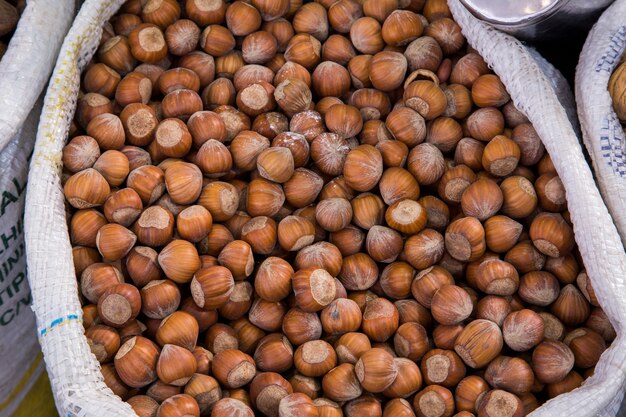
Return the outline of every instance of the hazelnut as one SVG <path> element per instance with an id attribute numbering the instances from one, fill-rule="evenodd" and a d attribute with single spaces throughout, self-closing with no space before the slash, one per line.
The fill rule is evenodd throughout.
<path id="1" fill-rule="evenodd" d="M 132 103 L 123 108 L 119 116 L 126 134 L 127 141 L 131 144 L 137 146 L 143 146 L 147 145 L 153 140 L 154 134 L 159 123 L 155 111 L 149 106 L 142 103 Z"/>
<path id="2" fill-rule="evenodd" d="M 454 119 L 447 117 L 438 117 L 429 124 L 426 138 L 426 142 L 432 144 L 443 152 L 449 152 L 455 149 L 458 142 L 463 138 L 463 133 L 461 125 Z"/>
<path id="3" fill-rule="evenodd" d="M 90 349 L 100 363 L 110 362 L 114 357 L 120 346 L 121 341 L 120 336 L 115 328 L 103 325 L 94 325 L 87 328 L 85 332 L 85 336 Z"/>
<path id="4" fill-rule="evenodd" d="M 385 391 L 394 381 L 398 373 L 398 367 L 392 355 L 384 350 L 379 348 L 374 348 L 361 355 L 360 359 L 356 363 L 354 371 L 362 387 L 366 390 L 373 393 Z"/>
<path id="5" fill-rule="evenodd" d="M 573 353 L 568 346 L 561 342 L 557 341 L 544 341 L 533 350 L 532 357 L 532 366 L 536 377 L 540 382 L 548 384 L 558 382 L 564 379 L 574 366 L 575 358 Z"/>
<path id="6" fill-rule="evenodd" d="M 455 285 L 445 284 L 438 289 L 434 294 L 431 301 L 431 312 L 434 319 L 441 324 L 446 325 L 451 325 L 460 323 L 469 317 L 473 309 L 473 305 L 469 295 L 464 289 Z"/>
<path id="7" fill-rule="evenodd" d="M 321 5 L 317 3 L 311 3 L 309 4 L 305 4 L 296 11 L 292 21 L 293 27 L 296 33 L 307 33 L 313 36 L 320 41 L 324 41 L 328 36 L 329 26 L 326 9 Z"/>
<path id="8" fill-rule="evenodd" d="M 378 269 L 374 260 L 369 256 L 363 253 L 355 253 L 344 258 L 338 277 L 343 286 L 347 289 L 352 291 L 357 290 L 364 290 L 369 288 L 375 283 L 378 278 Z"/>
<path id="9" fill-rule="evenodd" d="M 237 281 L 229 297 L 229 301 L 219 309 L 219 314 L 223 317 L 230 320 L 236 320 L 242 318 L 251 308 L 253 302 L 252 297 L 254 291 L 252 285 L 246 281 Z"/>
<path id="10" fill-rule="evenodd" d="M 294 78 L 289 78 L 277 85 L 274 91 L 274 97 L 279 107 L 289 116 L 309 109 L 312 101 L 312 96 L 309 87 L 301 80 Z"/>
<path id="11" fill-rule="evenodd" d="M 495 295 L 509 296 L 514 294 L 517 290 L 519 286 L 519 277 L 516 269 L 506 261 L 502 261 L 496 258 L 484 259 L 479 265 L 476 272 L 475 286 L 482 291 L 488 294 Z"/>
<path id="12" fill-rule="evenodd" d="M 471 375 L 464 378 L 457 384 L 455 392 L 455 402 L 457 411 L 475 412 L 478 408 L 479 403 L 483 395 L 489 390 L 489 386 L 485 380 L 481 377 L 476 375 Z"/>
<path id="13" fill-rule="evenodd" d="M 252 5 L 259 10 L 264 21 L 273 21 L 286 15 L 290 10 L 290 2 L 286 0 L 280 0 L 276 1 L 268 0 L 252 0 Z"/>
<path id="14" fill-rule="evenodd" d="M 166 343 L 163 347 L 157 363 L 156 371 L 160 380 L 165 383 L 177 386 L 184 386 L 191 378 L 195 372 L 197 367 L 195 358 L 190 351 L 182 347 Z"/>
<path id="15" fill-rule="evenodd" d="M 99 143 L 94 139 L 92 137 L 83 135 L 74 137 L 63 149 L 63 166 L 74 173 L 93 167 L 94 164 L 100 155 Z"/>
<path id="16" fill-rule="evenodd" d="M 262 21 L 262 17 L 258 10 L 253 6 L 242 1 L 238 1 L 228 6 L 225 15 L 226 24 L 231 33 L 236 36 L 244 36 L 253 32 L 261 26 Z"/>
<path id="17" fill-rule="evenodd" d="M 520 163 L 526 166 L 529 166 L 537 164 L 545 154 L 545 148 L 533 126 L 526 120 L 514 127 L 512 134 L 511 139 L 519 145 L 521 153 Z M 506 117 L 507 117 L 507 109 L 512 108 L 507 104 L 503 109 Z M 507 120 L 507 124 L 511 125 L 510 121 Z"/>
<path id="18" fill-rule="evenodd" d="M 393 398 L 406 398 L 419 390 L 422 385 L 422 375 L 419 368 L 416 363 L 409 359 L 403 358 L 395 358 L 394 360 L 398 369 L 398 375 L 394 381 L 383 393 L 386 396 Z"/>
<path id="19" fill-rule="evenodd" d="M 455 164 L 460 165 L 465 165 L 475 171 L 478 171 L 482 169 L 482 155 L 484 151 L 484 146 L 480 141 L 468 137 L 460 139 L 455 149 L 454 160 Z"/>
<path id="20" fill-rule="evenodd" d="M 415 361 L 419 361 L 427 351 L 429 347 L 427 334 L 425 329 L 421 324 L 414 322 L 408 322 L 399 326 L 394 336 L 394 345 L 396 353 L 400 356 Z"/>
<path id="21" fill-rule="evenodd" d="M 105 201 L 110 192 L 110 186 L 104 177 L 96 170 L 92 168 L 87 168 L 71 176 L 64 185 L 64 194 L 70 204 L 74 207 L 80 209 L 94 207 L 102 205 Z"/>
<path id="22" fill-rule="evenodd" d="M 383 91 L 393 91 L 402 85 L 404 81 L 407 68 L 407 59 L 401 53 L 388 51 L 383 51 L 374 55 L 370 62 L 370 80 L 374 88 Z"/>
<path id="23" fill-rule="evenodd" d="M 354 22 L 363 16 L 362 6 L 357 2 L 353 0 L 341 0 L 332 3 L 328 9 L 328 20 L 332 28 L 339 33 L 348 33 Z"/>
<path id="24" fill-rule="evenodd" d="M 287 20 L 283 18 L 279 18 L 274 20 L 269 21 L 265 21 L 263 24 L 262 29 L 270 33 L 274 36 L 277 41 L 278 48 L 278 52 L 284 52 L 290 40 L 294 35 L 294 30 L 292 24 Z"/>
<path id="25" fill-rule="evenodd" d="M 321 340 L 315 340 L 306 342 L 297 348 L 294 354 L 294 364 L 298 372 L 306 376 L 315 377 L 323 376 L 335 367 L 337 360 L 336 353 L 330 344 Z"/>
<path id="26" fill-rule="evenodd" d="M 321 382 L 316 379 L 317 378 L 308 377 L 296 373 L 289 381 L 293 387 L 294 393 L 301 393 L 306 394 L 309 398 L 314 399 L 318 398 L 321 390 Z"/>
<path id="27" fill-rule="evenodd" d="M 301 393 L 293 393 L 281 399 L 279 406 L 279 417 L 296 417 L 317 416 L 318 414 L 317 408 L 310 397 L 308 395 Z"/>
<path id="28" fill-rule="evenodd" d="M 464 86 L 460 84 L 452 84 L 443 89 L 447 99 L 447 107 L 443 114 L 446 117 L 452 117 L 456 119 L 462 119 L 468 116 L 472 109 L 472 101 L 470 91 Z"/>
<path id="29" fill-rule="evenodd" d="M 132 71 L 136 63 L 134 58 L 131 52 L 128 40 L 125 36 L 113 36 L 98 48 L 98 58 L 103 63 L 121 74 L 125 74 Z"/>
<path id="30" fill-rule="evenodd" d="M 190 379 L 184 389 L 184 393 L 191 396 L 197 401 L 201 414 L 207 412 L 212 409 L 222 396 L 222 391 L 217 380 L 210 376 L 196 373 Z"/>
<path id="31" fill-rule="evenodd" d="M 258 298 L 252 303 L 248 313 L 248 318 L 251 323 L 263 330 L 271 332 L 277 331 L 280 329 L 282 320 L 286 312 L 286 306 L 280 302 L 271 302 Z"/>
<path id="32" fill-rule="evenodd" d="M 382 157 L 377 149 L 369 145 L 361 145 L 350 151 L 347 156 L 344 165 L 344 175 L 347 185 L 357 191 L 367 191 L 371 189 L 377 184 L 381 177 L 383 172 L 383 166 Z"/>
<path id="33" fill-rule="evenodd" d="M 503 203 L 503 195 L 498 185 L 495 181 L 485 178 L 481 178 L 469 185 L 462 194 L 461 201 L 461 205 L 463 212 L 466 216 L 475 217 L 480 221 L 484 221 L 494 216 L 500 209 Z"/>
<path id="34" fill-rule="evenodd" d="M 551 312 L 556 316 L 567 326 L 575 326 L 583 323 L 588 317 L 590 313 L 590 308 L 589 304 L 580 291 L 573 284 L 566 284 L 561 290 L 558 297 L 551 306 Z"/>
<path id="35" fill-rule="evenodd" d="M 279 417 L 279 405 L 282 399 L 293 393 L 293 390 L 289 382 L 276 373 L 270 372 L 256 374 L 250 385 L 250 397 L 257 410 L 269 417 Z"/>
<path id="36" fill-rule="evenodd" d="M 226 349 L 215 354 L 213 368 L 213 374 L 216 379 L 227 388 L 237 388 L 245 385 L 253 379 L 256 371 L 256 366 L 254 361 L 251 357 L 239 350 L 233 349 Z"/>
<path id="37" fill-rule="evenodd" d="M 519 397 L 509 392 L 503 390 L 495 389 L 485 393 L 481 400 L 477 411 L 479 415 L 487 417 L 494 417 L 504 415 L 515 417 L 522 417 L 525 413 L 523 405 Z"/>
<path id="38" fill-rule="evenodd" d="M 354 21 L 350 27 L 350 38 L 355 48 L 360 52 L 364 54 L 375 54 L 384 48 L 384 41 L 382 35 L 382 29 L 380 23 L 371 17 L 361 17 Z"/>
<path id="39" fill-rule="evenodd" d="M 408 10 L 393 10 L 385 19 L 382 26 L 382 35 L 386 44 L 394 46 L 403 46 L 408 44 L 421 36 L 423 29 L 423 25 L 421 20 L 417 14 Z"/>
<path id="40" fill-rule="evenodd" d="M 319 97 L 324 97 L 328 96 L 341 97 L 347 92 L 350 87 L 351 80 L 348 71 L 338 63 L 330 61 L 324 61 L 316 67 L 311 78 L 313 89 Z"/>
<path id="41" fill-rule="evenodd" d="M 616 336 L 615 331 L 608 318 L 604 312 L 601 308 L 593 308 L 585 324 L 586 327 L 596 332 L 601 335 L 606 342 L 612 341 Z"/>
<path id="42" fill-rule="evenodd" d="M 477 219 L 472 217 L 465 217 L 454 221 L 448 225 L 445 235 L 445 247 L 449 254 L 454 258 L 461 261 L 472 261 L 477 259 L 486 251 L 485 235 L 483 227 Z"/>
<path id="43" fill-rule="evenodd" d="M 557 258 L 549 257 L 545 260 L 545 270 L 555 275 L 561 283 L 566 284 L 574 283 L 576 281 L 579 271 L 579 266 L 573 255 L 569 254 Z"/>
<path id="44" fill-rule="evenodd" d="M 207 268 L 202 268 L 195 273 L 191 282 L 191 288 L 193 299 L 199 307 L 207 309 L 215 309 L 220 307 L 228 302 L 228 298 L 234 287 L 234 281 L 231 272 L 226 268 L 222 266 L 212 266 Z"/>
<path id="45" fill-rule="evenodd" d="M 270 60 L 276 53 L 278 49 L 278 44 L 276 38 L 271 33 L 264 31 L 258 31 L 247 35 L 243 40 L 241 47 L 244 61 L 249 64 L 263 64 Z"/>
<path id="46" fill-rule="evenodd" d="M 157 410 L 159 405 L 155 400 L 150 397 L 146 395 L 136 395 L 132 397 L 127 399 L 126 402 L 132 407 L 134 412 L 140 417 L 147 417 L 156 415 Z"/>
<path id="47" fill-rule="evenodd" d="M 532 271 L 527 273 L 520 278 L 520 283 L 518 291 L 518 294 L 523 301 L 531 304 L 545 307 L 553 303 L 559 295 L 560 289 L 559 283 L 554 275 L 544 271 Z"/>
<path id="48" fill-rule="evenodd" d="M 332 369 L 323 376 L 322 383 L 323 390 L 326 396 L 332 400 L 339 401 L 339 402 L 348 401 L 359 397 L 362 393 L 362 388 L 356 375 L 354 365 L 348 363 L 344 363 Z"/>
<path id="49" fill-rule="evenodd" d="M 313 36 L 307 33 L 300 33 L 291 38 L 284 53 L 285 59 L 296 63 L 310 71 L 321 61 L 321 44 L 319 40 Z"/>
<path id="50" fill-rule="evenodd" d="M 497 215 L 487 219 L 484 224 L 486 245 L 489 249 L 495 252 L 500 253 L 507 252 L 516 244 L 520 237 L 523 230 L 523 226 L 515 220 L 503 215 Z M 492 180 L 482 179 L 475 182 L 477 183 L 481 181 L 490 181 Z M 499 188 L 498 190 L 498 195 L 503 196 Z"/>
<path id="51" fill-rule="evenodd" d="M 227 325 L 219 323 L 216 323 L 207 330 L 205 339 L 207 348 L 216 355 L 219 352 L 229 349 L 238 350 L 239 344 L 235 330 L 231 327 Z M 213 371 L 213 375 L 216 376 L 215 371 Z"/>
<path id="52" fill-rule="evenodd" d="M 331 61 L 344 66 L 350 62 L 352 58 L 356 56 L 356 52 L 350 41 L 347 37 L 338 34 L 334 34 L 328 37 L 322 46 L 322 59 L 325 61 Z M 350 78 L 348 78 L 348 82 L 350 83 Z"/>
<path id="53" fill-rule="evenodd" d="M 367 302 L 363 314 L 362 330 L 372 341 L 383 342 L 390 338 L 395 332 L 399 325 L 399 314 L 393 303 L 383 298 L 376 298 Z"/>
<path id="54" fill-rule="evenodd" d="M 315 235 L 315 227 L 310 221 L 303 217 L 291 215 L 286 217 L 279 222 L 278 227 L 278 242 L 283 249 L 290 251 L 297 251 L 313 243 Z"/>
<path id="55" fill-rule="evenodd" d="M 484 107 L 486 108 L 481 108 L 470 114 L 466 121 L 466 127 L 471 137 L 482 142 L 487 142 L 494 138 L 495 136 L 500 135 L 504 132 L 504 117 L 498 109 L 493 107 Z M 515 149 L 511 144 L 510 148 Z"/>
<path id="56" fill-rule="evenodd" d="M 115 370 L 123 382 L 130 387 L 139 388 L 146 386 L 156 380 L 157 376 L 156 369 L 158 356 L 160 352 L 158 347 L 148 339 L 140 336 L 136 336 L 124 343 L 120 348 L 115 356 Z"/>
<path id="57" fill-rule="evenodd" d="M 382 409 L 381 402 L 377 399 L 371 395 L 365 395 L 361 396 L 358 398 L 349 402 L 344 406 L 345 414 L 348 417 L 355 417 L 365 415 L 376 417 L 382 417 Z"/>
<path id="58" fill-rule="evenodd" d="M 175 395 L 178 395 L 182 393 L 182 388 L 164 383 L 158 380 L 151 385 L 150 385 L 146 391 L 146 395 L 153 399 L 158 403 L 162 403 L 167 399 Z"/>
<path id="59" fill-rule="evenodd" d="M 606 349 L 606 344 L 601 335 L 587 328 L 579 328 L 568 333 L 562 341 L 571 349 L 575 359 L 575 366 L 582 368 L 589 368 L 596 365 L 601 355 Z"/>
<path id="60" fill-rule="evenodd" d="M 516 168 L 520 158 L 520 151 L 519 147 L 515 142 L 503 135 L 497 135 L 487 143 L 483 152 L 482 159 L 482 164 L 485 169 L 486 170 L 493 175 L 502 177 L 508 175 Z"/>
<path id="61" fill-rule="evenodd" d="M 294 162 L 292 153 L 289 149 L 282 147 L 271 147 L 262 151 L 257 158 L 257 169 L 262 177 L 274 182 L 281 183 L 287 182 L 290 179 L 294 172 Z"/>
<path id="62" fill-rule="evenodd" d="M 583 384 L 583 377 L 579 373 L 575 371 L 571 371 L 564 379 L 560 381 L 555 383 L 547 384 L 546 389 L 549 397 L 553 398 L 561 394 L 569 392 L 579 387 Z"/>
<path id="63" fill-rule="evenodd" d="M 525 178 L 517 176 L 513 176 L 505 179 L 500 185 L 504 199 L 504 201 L 502 209 L 503 213 L 513 218 L 520 218 L 529 216 L 535 209 L 537 205 L 538 198 L 535 190 L 531 183 Z"/>
<path id="64" fill-rule="evenodd" d="M 258 368 L 263 371 L 278 372 L 285 372 L 293 366 L 293 348 L 291 344 L 285 336 L 277 333 L 273 333 L 260 340 L 255 351 L 254 360 Z"/>
<path id="65" fill-rule="evenodd" d="M 81 245 L 95 247 L 98 230 L 102 227 L 107 224 L 107 219 L 101 213 L 94 209 L 77 210 L 72 218 L 69 226 L 70 238 L 71 242 L 75 245 Z"/>
<path id="66" fill-rule="evenodd" d="M 412 403 L 417 415 L 421 417 L 437 415 L 442 416 L 451 416 L 454 412 L 454 398 L 451 392 L 446 388 L 439 385 L 429 385 L 424 389 L 417 393 L 414 398 Z"/>
<path id="67" fill-rule="evenodd" d="M 538 314 L 531 310 L 523 309 L 522 310 L 511 312 L 505 319 L 502 326 L 502 332 L 505 343 L 512 349 L 516 351 L 526 351 L 541 342 L 544 338 L 544 323 L 542 318 Z"/>
<path id="68" fill-rule="evenodd" d="M 436 164 L 442 168 L 439 171 L 443 174 L 438 177 L 433 176 L 431 179 L 434 183 L 440 178 L 438 186 L 438 193 L 442 200 L 450 204 L 457 204 L 461 203 L 463 194 L 467 187 L 476 180 L 476 175 L 470 168 L 464 165 L 458 165 L 452 168 L 445 170 L 444 166 L 443 155 L 440 160 L 440 164 Z M 410 154 L 408 158 L 412 158 Z"/>
<path id="69" fill-rule="evenodd" d="M 116 102 L 122 106 L 124 106 L 135 103 L 147 104 L 152 94 L 152 83 L 148 77 L 142 73 L 136 71 L 128 74 L 119 82 L 116 89 L 115 98 Z M 92 130 L 100 129 L 97 125 L 89 129 Z M 110 116 L 109 114 L 108 118 L 117 119 Z M 158 30 L 158 28 L 154 27 L 151 29 Z M 103 114 L 98 117 L 104 116 Z"/>
<path id="70" fill-rule="evenodd" d="M 454 349 L 467 365 L 473 368 L 481 368 L 485 366 L 501 353 L 503 342 L 502 333 L 498 325 L 491 321 L 482 319 L 478 319 L 471 322 L 464 328 L 456 339 Z"/>
<path id="71" fill-rule="evenodd" d="M 174 282 L 167 280 L 157 280 L 147 283 L 141 290 L 141 312 L 151 319 L 160 319 L 164 318 L 177 310 L 180 303 L 180 291 Z"/>
<path id="72" fill-rule="evenodd" d="M 212 415 L 217 416 L 247 417 L 254 417 L 254 411 L 245 403 L 237 399 L 231 398 L 223 398 L 216 402 L 213 408 Z"/>
<path id="73" fill-rule="evenodd" d="M 200 416 L 200 408 L 196 400 L 192 396 L 185 394 L 178 394 L 164 400 L 159 407 L 157 411 L 157 417 L 174 416 L 193 416 L 195 417 Z"/>
<path id="74" fill-rule="evenodd" d="M 322 333 L 322 326 L 318 315 L 313 312 L 307 312 L 297 307 L 289 310 L 285 315 L 283 320 L 282 329 L 283 333 L 287 336 L 291 343 L 295 345 L 300 345 L 308 341 L 319 339 Z"/>
<path id="75" fill-rule="evenodd" d="M 511 303 L 505 298 L 500 296 L 488 295 L 479 301 L 476 307 L 476 318 L 480 319 L 484 319 L 492 321 L 501 327 L 505 319 L 511 312 Z"/>
<path id="76" fill-rule="evenodd" d="M 111 261 L 115 261 L 120 259 L 127 255 L 137 241 L 137 237 L 134 233 L 123 226 L 115 223 L 110 223 L 102 226 L 97 232 L 95 242 L 98 250 L 104 259 Z"/>
<path id="77" fill-rule="evenodd" d="M 433 349 L 424 355 L 421 362 L 421 369 L 424 380 L 428 385 L 438 384 L 448 388 L 455 387 L 465 375 L 466 371 L 465 366 L 459 357 L 454 351 L 438 349 Z"/>
<path id="78" fill-rule="evenodd" d="M 269 139 L 273 139 L 280 134 L 285 133 L 288 129 L 289 122 L 286 116 L 281 113 L 275 112 L 269 112 L 258 115 L 254 120 L 251 129 L 265 136 Z M 274 106 L 272 98 L 270 100 Z"/>
<path id="79" fill-rule="evenodd" d="M 438 85 L 431 81 L 425 80 L 418 80 L 407 84 L 403 96 L 405 105 L 411 108 L 420 114 L 425 120 L 430 120 L 442 115 L 446 108 L 447 104 L 446 96 Z"/>
<path id="80" fill-rule="evenodd" d="M 507 103 L 511 99 L 500 79 L 495 74 L 485 74 L 476 78 L 472 84 L 472 99 L 477 106 L 482 107 L 499 107 Z"/>
<path id="81" fill-rule="evenodd" d="M 334 300 L 336 292 L 336 287 L 334 278 L 326 271 L 322 269 L 307 268 L 297 271 L 293 277 L 292 283 L 297 305 L 303 310 L 307 312 L 313 312 L 320 311 Z"/>
<path id="82" fill-rule="evenodd" d="M 276 105 L 276 103 L 273 96 L 274 88 L 271 84 L 265 81 L 259 81 L 240 89 L 236 97 L 236 102 L 239 109 L 251 117 L 258 116 L 274 109 Z"/>

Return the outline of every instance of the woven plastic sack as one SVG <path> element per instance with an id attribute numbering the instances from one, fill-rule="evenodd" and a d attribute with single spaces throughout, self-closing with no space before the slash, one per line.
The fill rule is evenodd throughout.
<path id="1" fill-rule="evenodd" d="M 39 117 L 43 100 L 39 98 L 53 69 L 53 65 L 65 34 L 73 17 L 74 1 L 58 0 L 53 2 L 42 0 L 30 0 L 26 6 L 7 51 L 0 62 L 0 148 L 0 353 L 0 417 L 24 415 L 25 403 L 40 404 L 44 413 L 50 410 L 44 406 L 46 396 L 51 404 L 50 388 L 38 383 L 43 379 L 45 383 L 44 364 L 36 335 L 35 317 L 30 307 L 32 299 L 26 276 L 26 259 L 23 226 L 26 183 L 30 156 L 33 149 Z"/>
<path id="2" fill-rule="evenodd" d="M 78 288 L 73 266 L 60 177 L 62 148 L 66 140 L 76 103 L 81 71 L 95 52 L 101 33 L 101 27 L 124 1 L 87 0 L 80 12 L 64 43 L 46 98 L 31 167 L 25 226 L 30 277 L 41 342 L 59 413 L 64 416 L 134 416 L 133 411 L 105 386 L 96 359 L 91 353 L 84 336 Z M 545 143 L 565 186 L 578 243 L 597 294 L 618 332 L 619 338 L 602 357 L 596 368 L 596 374 L 582 388 L 553 400 L 534 412 L 534 416 L 571 416 L 614 415 L 622 395 L 623 384 L 626 373 L 620 369 L 625 361 L 624 338 L 621 325 L 626 307 L 617 294 L 626 294 L 617 278 L 626 274 L 626 258 L 616 230 L 592 178 L 591 172 L 584 159 L 577 135 L 567 116 L 575 117 L 571 94 L 561 76 L 542 59 L 534 60 L 535 54 L 514 39 L 497 31 L 478 21 L 461 6 L 458 0 L 449 0 L 450 7 L 469 41 L 501 77 L 518 107 L 526 113 Z M 555 90 L 567 103 L 566 108 L 559 102 Z"/>
<path id="3" fill-rule="evenodd" d="M 603 14 L 589 34 L 581 54 L 576 74 L 576 94 L 578 102 L 578 111 L 583 130 L 584 143 L 592 159 L 596 178 L 605 201 L 611 212 L 622 238 L 622 242 L 626 245 L 626 138 L 619 120 L 613 109 L 612 100 L 608 91 L 608 84 L 610 77 L 626 50 L 626 1 L 618 0 Z"/>

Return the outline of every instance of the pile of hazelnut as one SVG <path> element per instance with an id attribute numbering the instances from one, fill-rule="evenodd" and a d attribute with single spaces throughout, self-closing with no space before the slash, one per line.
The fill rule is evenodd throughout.
<path id="1" fill-rule="evenodd" d="M 0 0 L 0 58 L 1 60 L 6 51 L 11 37 L 18 23 L 21 13 L 25 7 L 26 0 Z"/>
<path id="2" fill-rule="evenodd" d="M 99 49 L 83 75 L 75 117 L 63 155 L 63 180 L 75 268 L 83 301 L 85 335 L 100 364 L 105 383 L 141 416 L 284 417 L 386 416 L 399 417 L 516 417 L 525 415 L 550 398 L 579 387 L 616 334 L 598 303 L 576 247 L 563 186 L 533 126 L 514 106 L 502 82 L 467 43 L 444 0 L 257 0 L 226 2 L 219 0 L 128 0 L 105 27 Z"/>

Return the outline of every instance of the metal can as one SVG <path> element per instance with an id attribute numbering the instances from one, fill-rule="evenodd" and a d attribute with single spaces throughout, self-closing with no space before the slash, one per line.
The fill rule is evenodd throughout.
<path id="1" fill-rule="evenodd" d="M 522 39 L 530 40 L 559 38 L 572 33 L 571 31 L 580 31 L 589 29 L 597 19 L 603 10 L 609 6 L 614 0 L 461 0 L 468 10 L 478 18 L 487 22 L 501 30 Z"/>

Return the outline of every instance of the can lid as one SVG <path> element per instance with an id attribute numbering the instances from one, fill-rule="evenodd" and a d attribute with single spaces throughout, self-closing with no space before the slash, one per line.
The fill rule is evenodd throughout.
<path id="1" fill-rule="evenodd" d="M 504 25 L 519 25 L 528 24 L 544 18 L 555 10 L 563 0 L 460 0 L 474 15 L 482 20 L 492 23 Z"/>

